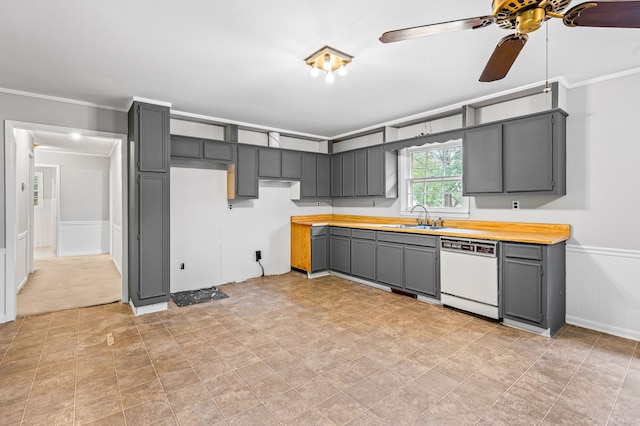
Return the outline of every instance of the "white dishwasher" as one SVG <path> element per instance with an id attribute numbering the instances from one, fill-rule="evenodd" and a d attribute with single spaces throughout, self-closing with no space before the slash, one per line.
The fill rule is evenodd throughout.
<path id="1" fill-rule="evenodd" d="M 490 241 L 440 237 L 440 265 L 441 303 L 449 306 L 495 319 L 499 319 L 498 300 L 498 273 L 497 242 Z"/>

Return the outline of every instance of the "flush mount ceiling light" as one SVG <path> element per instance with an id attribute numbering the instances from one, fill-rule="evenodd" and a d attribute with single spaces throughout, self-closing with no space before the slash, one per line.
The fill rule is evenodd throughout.
<path id="1" fill-rule="evenodd" d="M 318 76 L 321 70 L 326 71 L 326 81 L 331 84 L 335 79 L 334 73 L 337 71 L 339 75 L 343 76 L 347 73 L 346 66 L 352 61 L 353 57 L 328 46 L 324 46 L 304 60 L 306 64 L 311 67 L 311 75 L 314 77 Z"/>

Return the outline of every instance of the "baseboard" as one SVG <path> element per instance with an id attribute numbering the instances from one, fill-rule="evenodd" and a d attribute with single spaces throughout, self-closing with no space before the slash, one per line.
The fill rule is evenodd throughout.
<path id="1" fill-rule="evenodd" d="M 146 314 L 164 311 L 168 310 L 168 302 L 164 302 L 155 304 L 148 305 L 137 307 L 134 305 L 132 300 L 129 300 L 129 304 L 131 307 L 135 316 L 138 316 Z"/>
<path id="2" fill-rule="evenodd" d="M 109 252 L 107 251 L 80 251 L 76 252 L 63 252 L 59 253 L 58 257 L 64 257 L 81 256 L 94 255 L 109 254 Z"/>
<path id="3" fill-rule="evenodd" d="M 4 323 L 7 322 L 6 317 L 4 314 L 0 314 L 0 323 Z"/>
<path id="4" fill-rule="evenodd" d="M 611 325 L 588 320 L 574 316 L 566 315 L 565 319 L 567 324 L 573 325 L 594 330 L 613 335 L 633 340 L 640 341 L 640 332 L 633 330 L 617 327 Z"/>
<path id="5" fill-rule="evenodd" d="M 348 275 L 333 271 L 330 271 L 330 275 L 333 275 L 344 279 L 350 281 L 365 285 L 379 289 L 384 291 L 391 292 L 391 288 L 386 286 L 375 283 L 362 279 Z"/>
<path id="6" fill-rule="evenodd" d="M 24 279 L 19 285 L 17 289 L 16 294 L 20 292 L 23 287 L 27 284 L 28 280 L 28 274 Z"/>

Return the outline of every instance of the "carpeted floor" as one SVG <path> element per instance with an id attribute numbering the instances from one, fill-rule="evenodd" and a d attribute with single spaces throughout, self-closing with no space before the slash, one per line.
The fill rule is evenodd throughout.
<path id="1" fill-rule="evenodd" d="M 26 285 L 22 288 L 17 297 L 17 316 L 25 316 L 103 304 L 121 300 L 121 277 L 112 260 L 111 254 L 100 255 L 68 257 L 35 260 L 35 272 L 31 275 Z"/>

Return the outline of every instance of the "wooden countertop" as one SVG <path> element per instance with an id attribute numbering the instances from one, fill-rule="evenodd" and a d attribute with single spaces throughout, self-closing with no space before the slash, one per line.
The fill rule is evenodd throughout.
<path id="1" fill-rule="evenodd" d="M 334 215 L 317 215 L 313 216 L 291 216 L 291 223 L 296 225 L 317 226 L 335 226 L 351 228 L 430 235 L 437 235 L 467 238 L 552 245 L 568 240 L 571 234 L 570 224 L 552 224 L 505 222 L 474 221 L 458 220 L 443 220 L 443 230 L 435 229 L 425 230 L 389 227 L 384 225 L 404 224 L 413 226 L 417 223 L 415 219 L 410 219 L 387 217 Z"/>

